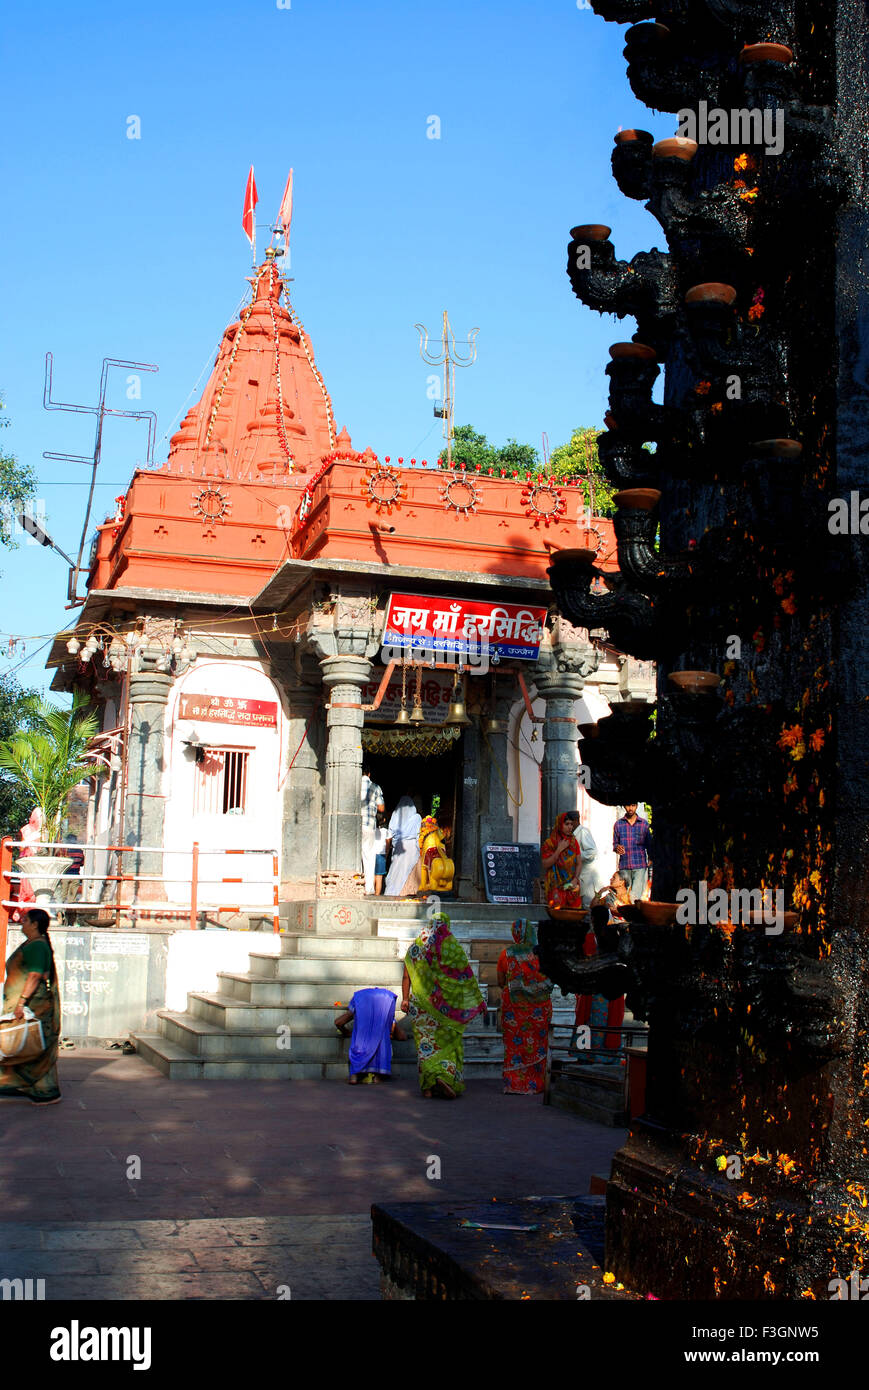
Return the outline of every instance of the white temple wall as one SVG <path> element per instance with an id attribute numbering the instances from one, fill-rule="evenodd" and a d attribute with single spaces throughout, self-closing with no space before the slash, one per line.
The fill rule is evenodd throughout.
<path id="1" fill-rule="evenodd" d="M 165 713 L 166 763 L 162 780 L 165 799 L 164 846 L 185 851 L 165 856 L 164 878 L 167 900 L 180 904 L 189 903 L 193 842 L 199 842 L 199 903 L 247 908 L 272 906 L 273 865 L 271 854 L 235 855 L 208 852 L 253 849 L 281 852 L 283 783 L 286 766 L 286 722 L 280 692 L 258 662 L 199 658 L 173 685 Z M 275 727 L 253 727 L 227 720 L 181 717 L 181 697 L 187 693 L 238 701 L 263 701 L 278 706 Z M 206 749 L 205 759 L 198 763 L 187 746 L 195 734 L 197 743 Z M 243 883 L 205 882 L 225 878 L 242 878 Z"/>

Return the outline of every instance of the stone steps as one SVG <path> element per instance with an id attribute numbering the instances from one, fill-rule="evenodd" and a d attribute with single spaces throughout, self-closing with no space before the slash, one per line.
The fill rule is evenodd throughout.
<path id="1" fill-rule="evenodd" d="M 400 994 L 404 954 L 426 916 L 422 911 L 419 918 L 390 918 L 391 935 L 319 936 L 305 932 L 283 934 L 268 951 L 252 941 L 248 972 L 218 971 L 216 990 L 188 992 L 186 1011 L 163 1009 L 157 1011 L 158 1031 L 132 1035 L 139 1053 L 169 1077 L 202 1079 L 346 1079 L 349 1042 L 333 1029 L 338 1004 L 344 1008 L 357 989 L 378 984 Z M 500 1079 L 504 1047 L 491 1010 L 485 1022 L 478 1020 L 465 1033 L 465 1077 Z M 491 939 L 496 926 L 503 928 L 505 941 L 510 937 L 510 921 L 494 921 L 490 910 L 455 919 L 469 935 Z M 393 1044 L 393 1074 L 417 1077 L 416 1054 L 412 1040 Z M 564 1000 L 555 1015 L 568 1023 L 572 1018 L 572 1001 Z M 479 979 L 480 963 L 473 958 L 470 965 Z M 480 984 L 485 998 L 488 987 Z"/>

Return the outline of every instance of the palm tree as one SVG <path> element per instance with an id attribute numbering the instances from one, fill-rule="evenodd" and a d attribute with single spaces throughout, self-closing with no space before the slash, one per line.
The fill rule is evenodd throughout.
<path id="1" fill-rule="evenodd" d="M 27 700 L 27 711 L 32 727 L 0 742 L 0 768 L 10 773 L 43 814 L 43 832 L 48 843 L 60 841 L 69 791 L 86 778 L 102 775 L 106 770 L 101 764 L 90 761 L 89 744 L 99 730 L 99 720 L 85 691 L 78 689 L 73 692 L 72 705 L 66 710 L 38 697 Z"/>

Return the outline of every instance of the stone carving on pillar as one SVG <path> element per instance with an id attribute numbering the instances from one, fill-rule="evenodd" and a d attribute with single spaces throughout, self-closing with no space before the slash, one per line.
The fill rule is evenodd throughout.
<path id="1" fill-rule="evenodd" d="M 145 649 L 140 655 L 140 669 L 131 674 L 129 681 L 130 723 L 124 815 L 124 844 L 160 846 L 163 842 L 165 797 L 163 788 L 165 711 L 173 679 L 170 674 L 157 668 L 162 651 Z M 123 856 L 125 873 L 162 875 L 163 871 L 162 855 L 137 853 Z M 150 882 L 135 886 L 135 897 L 160 901 L 166 899 L 162 883 Z"/>
<path id="2" fill-rule="evenodd" d="M 586 680 L 597 670 L 601 659 L 599 651 L 592 646 L 584 632 L 559 618 L 554 627 L 547 645 L 542 647 L 534 673 L 536 692 L 546 703 L 543 729 L 544 749 L 542 764 L 542 834 L 548 834 L 560 812 L 576 808 L 578 799 L 578 731 L 574 711 L 575 702 L 582 696 Z"/>
<path id="3" fill-rule="evenodd" d="M 361 731 L 364 721 L 361 689 L 372 677 L 371 659 L 380 645 L 374 631 L 374 603 L 369 589 L 340 589 L 314 609 L 308 629 L 308 643 L 319 659 L 323 682 L 328 696 L 326 731 L 324 808 L 318 880 L 318 897 L 362 897 L 365 891 L 361 868 L 361 825 L 360 802 L 362 755 Z"/>

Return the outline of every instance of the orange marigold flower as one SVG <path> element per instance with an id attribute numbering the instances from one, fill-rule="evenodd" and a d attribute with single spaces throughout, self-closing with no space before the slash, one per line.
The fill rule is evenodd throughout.
<path id="1" fill-rule="evenodd" d="M 786 749 L 793 747 L 802 741 L 803 737 L 803 728 L 798 724 L 791 726 L 786 726 L 782 731 L 777 741 L 779 748 Z"/>
<path id="2" fill-rule="evenodd" d="M 717 402 L 712 404 L 710 408 L 711 412 L 716 414 L 722 412 L 723 406 L 721 402 Z"/>
<path id="3" fill-rule="evenodd" d="M 790 595 L 783 599 L 782 600 L 780 606 L 788 615 L 793 615 L 796 611 L 796 603 L 792 595 Z"/>
<path id="4" fill-rule="evenodd" d="M 746 170 L 748 167 L 748 157 L 746 153 L 741 153 L 734 161 L 734 170 L 738 172 Z"/>
<path id="5" fill-rule="evenodd" d="M 707 380 L 700 381 L 702 382 L 697 383 L 694 389 L 697 394 L 704 396 L 708 394 L 711 387 L 711 382 Z"/>
<path id="6" fill-rule="evenodd" d="M 819 729 L 810 734 L 809 745 L 813 752 L 818 752 L 823 748 L 825 740 L 825 735 L 823 731 Z"/>
<path id="7" fill-rule="evenodd" d="M 760 320 L 763 316 L 765 312 L 763 305 L 759 304 L 753 304 L 748 311 L 748 317 L 750 321 L 755 322 Z"/>
<path id="8" fill-rule="evenodd" d="M 739 197 L 744 201 L 756 201 L 760 190 L 756 187 L 750 189 L 744 188 L 740 192 Z"/>

